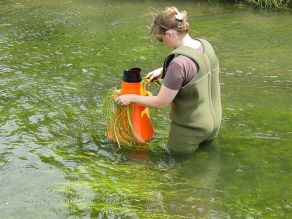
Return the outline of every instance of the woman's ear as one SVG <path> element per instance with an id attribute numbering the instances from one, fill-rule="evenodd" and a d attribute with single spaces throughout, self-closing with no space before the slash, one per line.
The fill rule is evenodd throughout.
<path id="1" fill-rule="evenodd" d="M 169 35 L 171 37 L 175 36 L 174 35 L 175 30 L 171 29 L 170 29 L 165 32 L 165 33 Z"/>
<path id="2" fill-rule="evenodd" d="M 168 30 L 164 33 L 170 37 L 172 37 L 173 34 L 172 33 L 170 30 Z"/>

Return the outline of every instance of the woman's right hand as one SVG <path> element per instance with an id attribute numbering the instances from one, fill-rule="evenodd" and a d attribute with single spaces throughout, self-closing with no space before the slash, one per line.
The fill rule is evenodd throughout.
<path id="1" fill-rule="evenodd" d="M 146 77 L 149 81 L 150 82 L 151 82 L 156 79 L 161 75 L 163 68 L 161 68 L 163 67 L 159 68 L 147 74 Z"/>

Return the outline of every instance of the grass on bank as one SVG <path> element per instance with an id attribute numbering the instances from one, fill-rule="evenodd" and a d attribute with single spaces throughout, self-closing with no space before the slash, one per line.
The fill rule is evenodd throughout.
<path id="1" fill-rule="evenodd" d="M 292 8 L 292 0 L 208 0 L 211 2 L 234 2 L 243 5 L 252 5 L 259 8 L 266 9 L 274 9 L 287 10 Z"/>
<path id="2" fill-rule="evenodd" d="M 290 0 L 246 0 L 247 2 L 256 6 L 260 8 L 271 8 L 284 9 L 291 8 L 292 6 L 292 1 Z"/>

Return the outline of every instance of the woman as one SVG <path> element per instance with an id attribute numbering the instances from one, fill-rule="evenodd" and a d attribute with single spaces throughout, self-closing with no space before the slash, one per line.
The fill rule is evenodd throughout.
<path id="1" fill-rule="evenodd" d="M 147 76 L 150 81 L 161 76 L 163 83 L 157 96 L 141 96 L 133 94 L 121 95 L 116 99 L 117 104 L 126 105 L 134 102 L 148 107 L 161 108 L 171 105 L 170 117 L 171 121 L 168 143 L 168 148 L 175 153 L 190 153 L 194 151 L 198 148 L 200 143 L 213 140 L 218 133 L 221 120 L 221 103 L 219 81 L 219 62 L 211 45 L 206 40 L 200 39 L 192 39 L 188 33 L 189 27 L 187 20 L 187 13 L 184 11 L 180 12 L 174 7 L 170 7 L 165 10 L 157 14 L 153 22 L 150 35 L 155 37 L 169 47 L 174 49 L 166 58 L 163 67 L 150 72 Z"/>

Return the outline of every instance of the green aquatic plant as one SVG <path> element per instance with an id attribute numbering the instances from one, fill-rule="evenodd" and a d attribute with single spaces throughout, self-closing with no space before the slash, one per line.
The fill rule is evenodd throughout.
<path id="1" fill-rule="evenodd" d="M 121 148 L 121 144 L 125 145 L 129 145 L 140 140 L 136 134 L 134 133 L 132 123 L 130 119 L 131 105 L 126 106 L 122 106 L 116 103 L 115 100 L 118 95 L 119 91 L 115 88 L 110 88 L 112 89 L 107 90 L 106 94 L 104 97 L 102 105 L 102 109 L 106 126 L 106 133 L 110 135 L 109 137 L 117 143 Z"/>
<path id="2" fill-rule="evenodd" d="M 127 106 L 118 105 L 115 100 L 119 94 L 119 90 L 116 88 L 112 88 L 108 89 L 102 101 L 102 110 L 105 122 L 106 132 L 109 135 L 107 136 L 119 145 L 117 146 L 125 145 L 129 146 L 143 144 L 144 140 L 139 136 L 135 133 L 131 119 L 131 111 L 132 109 L 131 104 Z M 151 92 L 147 91 L 147 86 L 149 83 L 148 79 L 145 76 L 142 81 L 142 90 L 141 94 L 147 96 L 152 96 Z M 160 86 L 160 82 L 157 80 L 155 80 L 154 83 L 158 88 Z"/>

